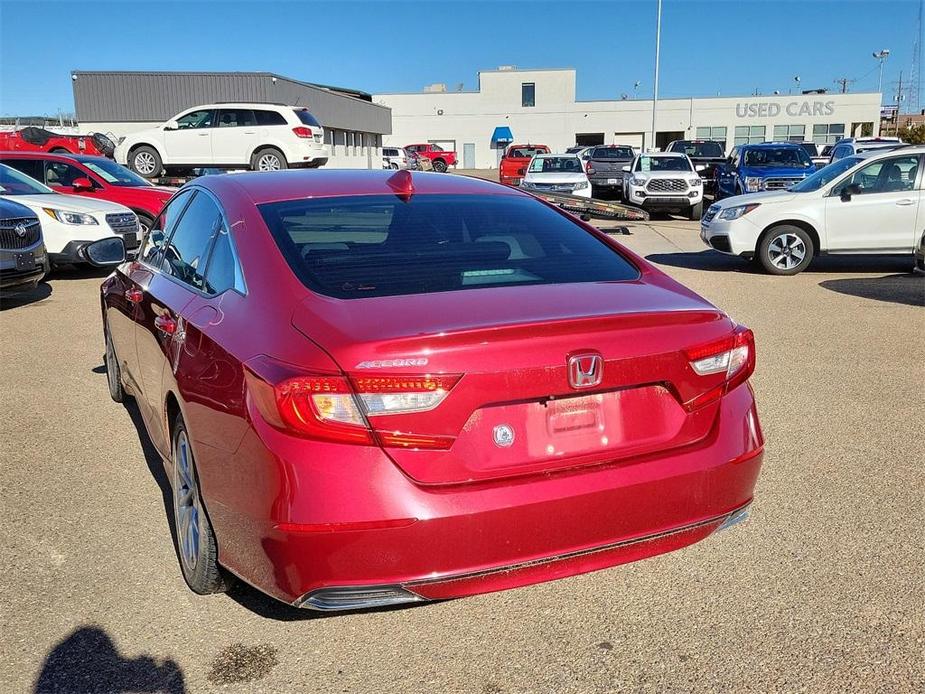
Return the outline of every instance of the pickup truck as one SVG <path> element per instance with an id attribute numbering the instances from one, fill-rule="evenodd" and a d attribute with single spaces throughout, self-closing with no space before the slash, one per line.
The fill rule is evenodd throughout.
<path id="1" fill-rule="evenodd" d="M 665 151 L 686 154 L 694 166 L 704 168 L 697 168 L 703 181 L 703 193 L 714 194 L 716 187 L 716 181 L 717 169 L 727 162 L 722 145 L 718 142 L 707 140 L 677 140 L 669 144 Z"/>
<path id="2" fill-rule="evenodd" d="M 814 173 L 817 169 L 804 149 L 800 144 L 788 142 L 768 142 L 755 144 L 739 145 L 734 148 L 727 162 L 717 170 L 717 184 L 715 199 L 756 192 L 786 189 Z"/>
<path id="3" fill-rule="evenodd" d="M 592 186 L 592 193 L 595 198 L 602 192 L 612 192 L 621 193 L 623 189 L 623 167 L 631 163 L 635 156 L 633 148 L 627 145 L 601 145 L 590 148 L 581 154 L 581 159 L 586 162 L 586 172 Z"/>
<path id="4" fill-rule="evenodd" d="M 115 145 L 108 137 L 99 133 L 93 133 L 89 135 L 62 135 L 38 127 L 30 126 L 18 130 L 0 132 L 0 151 L 13 152 L 50 152 L 55 153 L 97 155 L 112 158 Z"/>
<path id="5" fill-rule="evenodd" d="M 519 144 L 511 144 L 505 151 L 501 159 L 499 169 L 499 179 L 501 183 L 514 186 L 520 185 L 526 173 L 526 168 L 534 155 L 551 153 L 549 147 L 545 145 Z"/>
<path id="6" fill-rule="evenodd" d="M 455 151 L 450 151 L 444 150 L 438 145 L 430 143 L 423 144 L 413 144 L 404 146 L 406 150 L 414 153 L 420 157 L 429 159 L 435 171 L 440 172 L 445 172 L 449 166 L 456 166 L 457 162 L 457 155 Z"/>

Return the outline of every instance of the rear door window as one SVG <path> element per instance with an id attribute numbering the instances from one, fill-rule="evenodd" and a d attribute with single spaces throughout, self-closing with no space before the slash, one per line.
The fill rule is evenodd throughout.
<path id="1" fill-rule="evenodd" d="M 488 287 L 630 280 L 638 277 L 638 270 L 614 249 L 565 216 L 532 198 L 502 195 L 456 195 L 430 194 L 412 196 L 406 203 L 395 196 L 362 196 L 327 199 L 301 199 L 266 204 L 258 206 L 273 236 L 295 274 L 313 291 L 342 299 L 427 293 Z"/>

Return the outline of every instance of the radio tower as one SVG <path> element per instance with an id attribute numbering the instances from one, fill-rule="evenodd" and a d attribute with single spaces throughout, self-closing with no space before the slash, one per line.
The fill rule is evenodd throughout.
<path id="1" fill-rule="evenodd" d="M 920 106 L 920 96 L 922 75 L 921 74 L 922 41 L 923 23 L 923 7 L 925 7 L 925 0 L 920 0 L 916 25 L 916 32 L 912 54 L 912 67 L 908 87 L 906 103 L 907 107 L 905 110 L 910 113 L 918 113 Z"/>

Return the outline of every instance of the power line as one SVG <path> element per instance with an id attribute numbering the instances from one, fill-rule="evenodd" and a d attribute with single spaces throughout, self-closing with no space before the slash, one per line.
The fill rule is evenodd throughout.
<path id="1" fill-rule="evenodd" d="M 841 86 L 841 93 L 847 93 L 847 89 L 848 85 L 856 82 L 857 80 L 844 77 L 842 78 L 834 79 L 834 83 Z"/>

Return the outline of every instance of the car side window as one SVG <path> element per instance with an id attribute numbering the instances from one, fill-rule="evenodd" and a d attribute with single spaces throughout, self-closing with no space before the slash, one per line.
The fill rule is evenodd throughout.
<path id="1" fill-rule="evenodd" d="M 209 109 L 196 111 L 186 114 L 177 120 L 177 125 L 179 130 L 185 129 L 204 128 L 212 127 L 213 111 Z"/>
<path id="2" fill-rule="evenodd" d="M 45 184 L 51 186 L 65 186 L 70 187 L 77 178 L 90 178 L 87 174 L 75 166 L 67 163 L 55 161 L 45 161 Z"/>
<path id="3" fill-rule="evenodd" d="M 163 272 L 200 291 L 206 291 L 205 274 L 207 255 L 210 240 L 222 221 L 219 209 L 209 196 L 201 191 L 197 191 L 177 223 L 162 254 L 161 267 Z"/>
<path id="4" fill-rule="evenodd" d="M 40 182 L 44 182 L 43 169 L 43 164 L 42 160 L 36 159 L 3 159 L 2 163 Z"/>
<path id="5" fill-rule="evenodd" d="M 256 124 L 260 126 L 265 126 L 286 125 L 287 123 L 285 117 L 281 114 L 275 111 L 259 110 L 254 110 L 254 115 L 256 120 Z"/>
<path id="6" fill-rule="evenodd" d="M 258 125 L 253 111 L 249 109 L 220 109 L 218 119 L 218 128 L 229 127 L 252 127 Z"/>
<path id="7" fill-rule="evenodd" d="M 245 294 L 245 288 L 243 276 L 233 241 L 223 223 L 216 232 L 211 251 L 205 276 L 205 290 L 211 294 L 220 294 L 229 288 Z"/>
<path id="8" fill-rule="evenodd" d="M 137 257 L 140 262 L 156 267 L 159 263 L 159 256 L 165 245 L 167 239 L 181 213 L 191 198 L 192 191 L 186 190 L 179 193 L 171 199 L 165 208 L 160 214 L 143 241 Z"/>
<path id="9" fill-rule="evenodd" d="M 859 189 L 853 194 L 867 194 L 912 191 L 918 171 L 918 156 L 912 155 L 879 160 L 863 167 L 836 187 L 838 195 L 847 185 L 856 185 Z"/>

